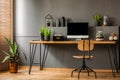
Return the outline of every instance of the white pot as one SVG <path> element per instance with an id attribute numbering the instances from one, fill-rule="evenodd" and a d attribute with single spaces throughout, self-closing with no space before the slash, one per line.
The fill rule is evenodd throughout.
<path id="1" fill-rule="evenodd" d="M 116 36 L 114 36 L 114 40 L 118 40 L 118 37 Z"/>
<path id="2" fill-rule="evenodd" d="M 114 40 L 114 38 L 115 37 L 111 36 L 110 35 L 109 40 Z"/>

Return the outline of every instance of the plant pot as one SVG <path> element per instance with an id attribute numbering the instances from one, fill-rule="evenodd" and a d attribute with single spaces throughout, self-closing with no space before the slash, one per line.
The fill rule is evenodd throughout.
<path id="1" fill-rule="evenodd" d="M 44 39 L 45 41 L 49 41 L 50 40 L 50 36 L 45 36 Z"/>
<path id="2" fill-rule="evenodd" d="M 97 26 L 101 26 L 101 22 L 99 21 L 94 24 Z"/>
<path id="3" fill-rule="evenodd" d="M 10 73 L 17 73 L 18 69 L 18 63 L 16 62 L 9 62 L 9 67 Z"/>
<path id="4" fill-rule="evenodd" d="M 41 34 L 41 40 L 44 41 L 44 36 L 45 35 Z"/>

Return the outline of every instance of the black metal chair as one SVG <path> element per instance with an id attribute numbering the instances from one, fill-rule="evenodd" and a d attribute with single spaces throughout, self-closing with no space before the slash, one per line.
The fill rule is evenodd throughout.
<path id="1" fill-rule="evenodd" d="M 78 80 L 80 77 L 80 72 L 83 70 L 87 70 L 88 74 L 89 77 L 89 72 L 93 72 L 95 74 L 95 78 L 97 78 L 96 72 L 89 67 L 88 67 L 86 63 L 86 59 L 90 59 L 93 58 L 93 57 L 90 52 L 91 51 L 94 49 L 94 41 L 92 40 L 80 40 L 78 43 L 78 50 L 82 51 L 83 53 L 83 55 L 81 56 L 73 56 L 74 58 L 81 59 L 82 57 L 82 66 L 80 66 L 74 69 L 71 73 L 71 78 L 73 76 L 73 72 L 76 71 L 78 71 Z"/>

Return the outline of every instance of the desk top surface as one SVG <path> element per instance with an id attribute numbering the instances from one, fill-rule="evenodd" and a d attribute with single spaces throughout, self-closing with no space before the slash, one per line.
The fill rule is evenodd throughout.
<path id="1" fill-rule="evenodd" d="M 29 41 L 30 44 L 78 44 L 78 41 Z M 116 44 L 117 41 L 96 41 L 95 39 L 94 44 Z"/>

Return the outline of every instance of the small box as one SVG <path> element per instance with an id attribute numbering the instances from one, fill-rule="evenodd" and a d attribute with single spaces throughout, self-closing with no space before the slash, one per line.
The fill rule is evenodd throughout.
<path id="1" fill-rule="evenodd" d="M 64 41 L 64 36 L 60 35 L 54 35 L 53 37 L 53 41 Z"/>

